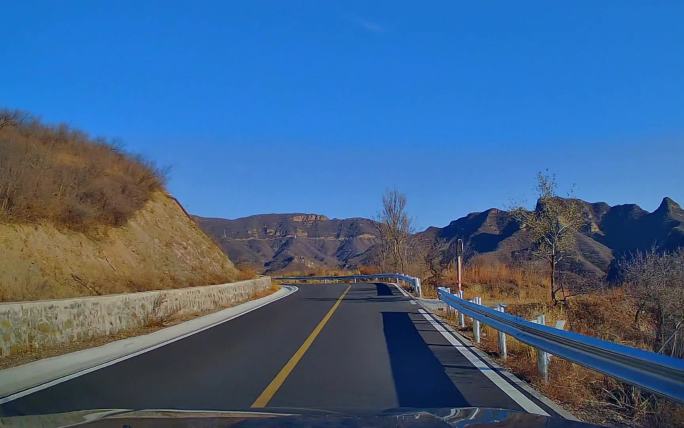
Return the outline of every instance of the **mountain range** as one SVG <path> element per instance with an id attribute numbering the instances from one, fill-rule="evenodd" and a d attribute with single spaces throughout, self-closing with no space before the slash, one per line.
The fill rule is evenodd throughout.
<path id="1" fill-rule="evenodd" d="M 200 227 L 215 240 L 233 261 L 239 264 L 251 264 L 263 272 L 308 271 L 318 268 L 357 268 L 362 265 L 372 264 L 379 240 L 375 221 L 364 218 L 332 219 L 316 214 L 293 213 L 256 215 L 232 220 L 227 219 L 195 217 Z M 667 251 L 684 246 L 684 211 L 675 201 L 666 197 L 655 211 L 649 212 L 634 204 L 611 206 L 603 202 L 593 203 L 582 201 L 586 223 L 576 235 L 574 247 L 566 260 L 564 268 L 578 273 L 604 276 L 612 271 L 617 260 L 631 253 L 653 249 Z M 453 257 L 456 242 L 459 238 L 464 240 L 467 257 L 486 262 L 511 263 L 530 257 L 531 240 L 525 230 L 521 230 L 518 223 L 508 211 L 493 208 L 485 211 L 472 213 L 453 221 L 445 227 L 430 227 L 414 236 L 418 242 L 435 246 L 445 261 Z"/>
<path id="2" fill-rule="evenodd" d="M 363 264 L 365 254 L 378 242 L 375 222 L 364 218 L 330 219 L 322 215 L 314 214 L 292 213 L 294 214 L 273 214 L 257 215 L 231 220 L 216 218 L 195 217 L 200 227 L 219 244 L 226 254 L 235 254 L 234 263 L 251 265 L 265 272 L 298 271 L 307 271 L 317 268 L 355 267 Z"/>

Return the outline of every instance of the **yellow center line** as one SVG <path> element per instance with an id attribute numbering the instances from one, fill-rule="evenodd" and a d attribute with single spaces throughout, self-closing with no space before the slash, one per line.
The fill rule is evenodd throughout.
<path id="1" fill-rule="evenodd" d="M 350 284 L 331 308 L 314 329 L 295 353 L 254 402 L 251 406 L 253 408 L 262 408 L 266 406 L 281 387 L 287 378 L 317 337 L 332 316 L 351 287 Z"/>

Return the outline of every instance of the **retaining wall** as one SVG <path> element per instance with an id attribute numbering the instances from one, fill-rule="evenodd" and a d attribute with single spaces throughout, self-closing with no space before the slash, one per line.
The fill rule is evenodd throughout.
<path id="1" fill-rule="evenodd" d="M 48 348 L 109 335 L 158 323 L 170 317 L 204 312 L 235 305 L 251 299 L 257 293 L 271 287 L 271 277 L 261 277 L 256 279 L 224 284 L 145 292 L 41 301 L 0 303 L 0 358 L 35 349 Z"/>

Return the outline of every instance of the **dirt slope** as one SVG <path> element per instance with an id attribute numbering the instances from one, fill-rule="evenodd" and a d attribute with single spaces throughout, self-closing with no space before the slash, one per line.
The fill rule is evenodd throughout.
<path id="1" fill-rule="evenodd" d="M 0 301 L 9 301 L 57 298 L 170 288 L 222 283 L 235 280 L 237 272 L 232 263 L 209 237 L 205 235 L 177 202 L 162 191 L 155 191 L 148 202 L 120 227 L 103 226 L 85 233 L 57 227 L 48 221 L 29 224 L 0 223 Z"/>

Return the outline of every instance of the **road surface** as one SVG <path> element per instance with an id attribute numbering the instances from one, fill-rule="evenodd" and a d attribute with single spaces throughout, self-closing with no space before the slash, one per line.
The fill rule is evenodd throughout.
<path id="1" fill-rule="evenodd" d="M 556 415 L 554 411 L 526 392 L 508 382 L 507 378 L 485 363 L 393 285 L 378 284 L 344 284 L 300 285 L 296 293 L 225 323 L 162 347 L 0 405 L 0 414 L 5 416 L 54 413 L 99 408 L 233 410 L 255 408 L 298 408 L 362 413 L 401 408 L 485 407 L 513 409 Z"/>

